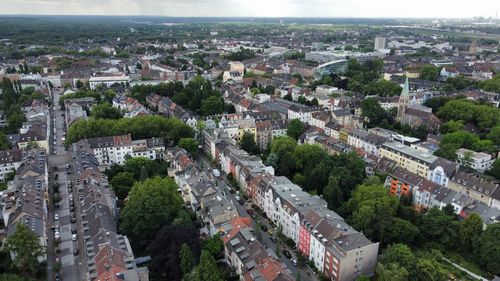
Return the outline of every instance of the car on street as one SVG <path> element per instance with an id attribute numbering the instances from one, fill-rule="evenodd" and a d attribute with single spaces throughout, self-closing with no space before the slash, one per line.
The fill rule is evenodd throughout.
<path id="1" fill-rule="evenodd" d="M 76 219 L 74 218 L 70 218 L 70 222 L 72 223 L 76 223 Z"/>
<path id="2" fill-rule="evenodd" d="M 242 199 L 238 196 L 233 197 L 235 198 L 235 200 L 239 201 Z"/>
<path id="3" fill-rule="evenodd" d="M 61 260 L 60 256 L 56 256 L 55 259 L 56 262 L 60 262 Z"/>
<path id="4" fill-rule="evenodd" d="M 218 169 L 214 169 L 213 168 L 212 173 L 216 178 L 219 178 L 221 174 L 219 170 Z"/>
<path id="5" fill-rule="evenodd" d="M 77 248 L 75 248 L 73 252 L 74 256 L 78 256 L 79 254 L 79 249 Z"/>
<path id="6" fill-rule="evenodd" d="M 75 241 L 77 240 L 77 234 L 72 234 L 72 240 Z"/>
<path id="7" fill-rule="evenodd" d="M 270 240 L 274 242 L 275 244 L 277 241 L 277 240 L 274 236 L 270 236 Z"/>
<path id="8" fill-rule="evenodd" d="M 62 280 L 61 277 L 60 273 L 56 273 L 55 277 L 55 281 L 61 281 Z"/>
<path id="9" fill-rule="evenodd" d="M 57 214 L 54 215 L 54 220 L 57 221 L 59 220 L 59 215 Z"/>
<path id="10" fill-rule="evenodd" d="M 70 212 L 73 212 L 74 210 L 74 206 L 70 206 Z"/>
<path id="11" fill-rule="evenodd" d="M 71 232 L 72 234 L 76 234 L 76 229 L 72 229 Z"/>
<path id="12" fill-rule="evenodd" d="M 56 239 L 56 240 L 60 238 L 60 234 L 59 231 L 56 231 L 54 234 L 54 239 Z"/>
<path id="13" fill-rule="evenodd" d="M 273 230 L 272 229 L 268 229 L 268 231 L 267 231 L 270 236 L 273 236 Z"/>
<path id="14" fill-rule="evenodd" d="M 287 258 L 289 259 L 293 258 L 292 257 L 291 253 L 287 250 L 282 250 L 283 255 Z"/>
<path id="15" fill-rule="evenodd" d="M 261 226 L 261 230 L 265 232 L 269 231 L 268 230 L 267 226 L 263 224 Z"/>
<path id="16" fill-rule="evenodd" d="M 296 259 L 293 259 L 291 260 L 294 265 L 297 266 L 298 263 Z"/>

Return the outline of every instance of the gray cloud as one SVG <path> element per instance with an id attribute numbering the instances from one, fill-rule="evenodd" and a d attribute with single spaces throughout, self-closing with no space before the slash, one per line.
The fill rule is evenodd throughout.
<path id="1" fill-rule="evenodd" d="M 500 2 L 496 0 L 476 0 L 473 5 L 464 1 L 448 0 L 437 1 L 433 0 L 421 0 L 417 2 L 404 2 L 397 0 L 380 0 L 376 1 L 368 0 L 0 0 L 0 14 L 51 14 L 94 15 L 152 15 L 175 16 L 221 16 L 282 17 L 286 16 L 293 17 L 424 17 L 428 18 L 437 17 L 455 17 L 494 16 L 500 8 Z"/>

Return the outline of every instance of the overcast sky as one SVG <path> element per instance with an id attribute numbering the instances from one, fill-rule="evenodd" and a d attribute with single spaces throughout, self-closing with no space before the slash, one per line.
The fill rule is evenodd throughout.
<path id="1" fill-rule="evenodd" d="M 416 18 L 451 17 L 460 18 L 477 16 L 496 17 L 496 12 L 500 10 L 500 0 L 478 0 L 474 1 L 456 0 L 424 0 L 412 1 L 390 0 L 0 0 L 0 14 L 37 14 L 60 15 L 151 15 L 174 16 L 216 16 L 223 17 L 238 16 L 261 17 L 411 17 Z"/>

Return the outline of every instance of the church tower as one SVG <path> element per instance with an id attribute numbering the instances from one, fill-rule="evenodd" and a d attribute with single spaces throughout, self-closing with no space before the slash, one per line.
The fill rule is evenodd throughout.
<path id="1" fill-rule="evenodd" d="M 397 117 L 397 121 L 402 122 L 405 112 L 409 102 L 409 84 L 408 77 L 406 77 L 405 83 L 399 99 Z"/>

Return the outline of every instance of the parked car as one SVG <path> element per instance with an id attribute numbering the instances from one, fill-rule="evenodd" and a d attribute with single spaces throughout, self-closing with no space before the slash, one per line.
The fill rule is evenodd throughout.
<path id="1" fill-rule="evenodd" d="M 235 198 L 238 202 L 239 201 L 242 199 L 238 196 L 235 196 Z"/>
<path id="2" fill-rule="evenodd" d="M 277 240 L 274 236 L 270 236 L 270 240 L 274 242 L 275 244 L 277 241 Z"/>
<path id="3" fill-rule="evenodd" d="M 298 265 L 298 263 L 296 259 L 292 259 L 292 263 L 296 266 Z"/>
<path id="4" fill-rule="evenodd" d="M 79 254 L 79 249 L 77 248 L 75 248 L 73 252 L 74 256 L 80 255 Z"/>
<path id="5" fill-rule="evenodd" d="M 75 241 L 77 240 L 77 234 L 72 234 L 72 240 Z"/>
<path id="6" fill-rule="evenodd" d="M 292 257 L 291 253 L 287 250 L 282 250 L 283 255 L 287 258 L 289 259 L 293 258 Z"/>
<path id="7" fill-rule="evenodd" d="M 261 230 L 265 232 L 269 231 L 268 230 L 267 226 L 263 224 L 261 226 Z"/>
<path id="8" fill-rule="evenodd" d="M 72 229 L 71 232 L 72 234 L 76 234 L 76 229 Z"/>
<path id="9" fill-rule="evenodd" d="M 59 215 L 57 214 L 54 215 L 54 220 L 57 221 L 59 220 Z"/>
<path id="10" fill-rule="evenodd" d="M 76 219 L 74 218 L 70 218 L 70 222 L 72 223 L 76 223 Z"/>

